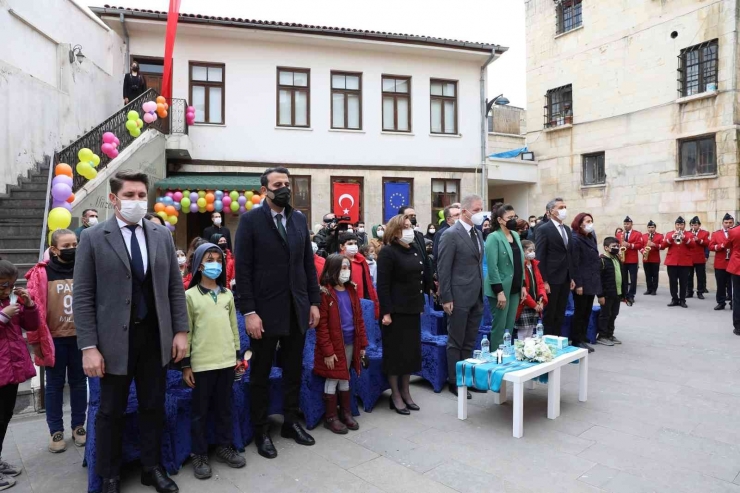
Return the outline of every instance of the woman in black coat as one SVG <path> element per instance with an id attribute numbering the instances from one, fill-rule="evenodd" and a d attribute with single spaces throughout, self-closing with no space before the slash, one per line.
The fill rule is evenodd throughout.
<path id="1" fill-rule="evenodd" d="M 394 217 L 387 223 L 383 240 L 386 246 L 380 251 L 377 261 L 377 291 L 380 305 L 381 328 L 383 352 L 383 370 L 387 375 L 392 390 L 390 408 L 404 415 L 410 414 L 409 410 L 420 410 L 411 398 L 409 389 L 410 375 L 421 370 L 421 314 L 424 308 L 424 255 L 416 246 L 414 230 L 407 215 L 399 215 Z"/>
<path id="2" fill-rule="evenodd" d="M 575 283 L 574 300 L 575 309 L 572 323 L 571 338 L 573 345 L 586 349 L 591 353 L 595 350 L 586 343 L 586 333 L 595 296 L 601 291 L 601 265 L 599 251 L 594 231 L 592 215 L 585 213 L 580 213 L 574 219 L 571 226 L 573 239 L 572 252 L 573 271 L 572 276 Z"/>

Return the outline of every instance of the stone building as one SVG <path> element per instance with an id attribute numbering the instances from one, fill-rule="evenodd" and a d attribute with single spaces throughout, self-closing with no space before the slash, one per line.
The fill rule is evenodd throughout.
<path id="1" fill-rule="evenodd" d="M 717 230 L 726 211 L 738 217 L 738 148 L 737 139 L 740 104 L 736 96 L 738 81 L 738 0 L 676 0 L 615 2 L 582 0 L 526 0 L 527 76 L 528 106 L 526 131 L 529 150 L 534 152 L 539 168 L 539 179 L 530 196 L 530 210 L 541 211 L 548 199 L 559 196 L 567 200 L 572 218 L 579 211 L 593 212 L 599 237 L 613 233 L 627 214 L 633 218 L 637 230 L 645 231 L 648 220 L 656 221 L 660 233 L 672 228 L 677 215 L 688 219 L 698 214 L 706 230 Z"/>

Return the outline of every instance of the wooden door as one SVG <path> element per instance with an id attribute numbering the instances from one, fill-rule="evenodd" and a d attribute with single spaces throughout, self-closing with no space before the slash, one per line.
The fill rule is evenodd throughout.
<path id="1" fill-rule="evenodd" d="M 151 88 L 157 91 L 157 93 L 161 94 L 162 74 L 153 74 L 142 72 L 142 75 L 145 77 L 147 89 Z"/>

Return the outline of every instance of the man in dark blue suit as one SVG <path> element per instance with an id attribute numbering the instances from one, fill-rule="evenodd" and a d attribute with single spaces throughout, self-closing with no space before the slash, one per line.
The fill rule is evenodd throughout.
<path id="1" fill-rule="evenodd" d="M 281 167 L 267 169 L 261 176 L 261 193 L 267 197 L 262 206 L 252 210 L 241 216 L 236 236 L 236 284 L 238 291 L 238 309 L 245 315 L 247 332 L 251 340 L 252 358 L 250 363 L 251 417 L 255 432 L 255 441 L 259 454 L 267 458 L 277 458 L 277 452 L 270 437 L 267 413 L 269 377 L 278 342 L 280 347 L 283 365 L 284 421 L 280 436 L 293 439 L 301 445 L 314 445 L 314 440 L 298 422 L 299 400 L 305 332 L 318 324 L 320 296 L 307 220 L 303 214 L 291 207 L 291 197 L 289 171 Z"/>

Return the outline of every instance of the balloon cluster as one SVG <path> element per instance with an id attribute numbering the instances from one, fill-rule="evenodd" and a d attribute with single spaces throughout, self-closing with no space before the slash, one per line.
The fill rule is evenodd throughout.
<path id="1" fill-rule="evenodd" d="M 164 197 L 158 198 L 154 206 L 155 213 L 164 220 L 165 224 L 170 231 L 174 231 L 177 223 L 180 209 L 179 204 L 176 204 L 171 196 L 166 196 Z"/>
<path id="2" fill-rule="evenodd" d="M 119 139 L 111 132 L 105 132 L 102 137 L 103 143 L 101 146 L 101 150 L 105 155 L 111 159 L 113 159 L 118 156 L 119 152 L 117 148 L 120 144 Z"/>
<path id="3" fill-rule="evenodd" d="M 162 96 L 158 96 L 156 99 L 156 111 L 157 115 L 161 118 L 166 118 L 168 114 L 167 111 L 169 106 L 166 101 L 166 98 Z"/>
<path id="4" fill-rule="evenodd" d="M 195 111 L 196 111 L 194 106 L 188 106 L 186 110 L 186 123 L 189 125 L 193 125 L 195 121 Z"/>
<path id="5" fill-rule="evenodd" d="M 71 204 L 75 198 L 73 191 L 72 193 L 73 176 L 72 167 L 65 163 L 60 163 L 55 167 L 54 172 L 55 175 L 52 181 L 52 187 L 51 192 L 54 200 L 50 211 L 48 217 L 47 223 L 50 231 L 68 228 L 71 223 L 72 216 L 71 211 Z"/>
<path id="6" fill-rule="evenodd" d="M 143 126 L 143 122 L 139 116 L 139 112 L 132 110 L 127 113 L 127 121 L 125 125 L 131 136 L 135 138 L 141 134 L 141 130 Z"/>
<path id="7" fill-rule="evenodd" d="M 150 124 L 157 120 L 157 115 L 156 113 L 157 109 L 157 103 L 153 101 L 148 101 L 142 104 L 142 108 L 144 112 L 143 119 L 144 123 Z"/>
<path id="8" fill-rule="evenodd" d="M 97 171 L 95 168 L 100 164 L 100 157 L 92 152 L 92 150 L 88 148 L 82 148 L 78 153 L 79 162 L 77 164 L 75 168 L 78 174 L 89 180 L 94 179 L 97 175 Z"/>
<path id="9" fill-rule="evenodd" d="M 163 197 L 156 199 L 155 210 L 164 220 L 174 224 L 171 220 L 172 216 L 172 209 L 176 212 L 191 213 L 222 212 L 243 213 L 254 208 L 258 208 L 265 197 L 251 191 L 244 192 L 215 190 L 211 191 L 193 191 L 187 190 L 181 191 L 167 191 Z M 168 207 L 173 208 L 168 211 Z"/>

